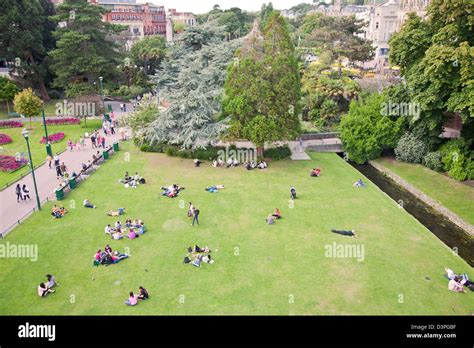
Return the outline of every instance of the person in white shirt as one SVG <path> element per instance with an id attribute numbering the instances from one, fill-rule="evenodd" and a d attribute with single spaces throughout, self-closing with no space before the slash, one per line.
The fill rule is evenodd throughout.
<path id="1" fill-rule="evenodd" d="M 109 223 L 104 229 L 104 232 L 107 234 L 112 234 L 113 230 L 111 226 L 110 225 Z"/>
<path id="2" fill-rule="evenodd" d="M 459 281 L 461 280 L 457 277 L 454 277 L 456 278 L 450 280 L 448 284 L 448 288 L 450 291 L 459 292 L 465 292 L 464 287 Z"/>

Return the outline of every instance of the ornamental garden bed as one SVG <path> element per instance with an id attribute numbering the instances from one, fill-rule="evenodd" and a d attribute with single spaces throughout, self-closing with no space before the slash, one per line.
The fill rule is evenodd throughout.
<path id="1" fill-rule="evenodd" d="M 6 134 L 1 134 L 0 132 L 0 145 L 8 144 L 12 142 L 13 141 L 11 137 L 10 136 Z"/>
<path id="2" fill-rule="evenodd" d="M 4 120 L 5 121 L 0 121 L 0 128 L 18 128 L 23 127 L 24 124 L 21 122 L 20 121 Z"/>
<path id="3" fill-rule="evenodd" d="M 17 161 L 17 158 L 13 156 L 4 155 L 0 155 L 0 171 L 4 172 L 8 172 L 10 173 L 15 171 L 21 168 L 27 164 L 28 162 L 24 160 Z"/>
<path id="4" fill-rule="evenodd" d="M 60 132 L 49 135 L 48 136 L 48 140 L 50 144 L 56 143 L 64 139 L 65 135 L 64 132 Z M 46 144 L 46 137 L 42 137 L 41 141 L 40 141 L 42 144 Z"/>
<path id="5" fill-rule="evenodd" d="M 66 118 L 48 119 L 46 120 L 46 124 L 49 125 L 75 125 L 80 124 L 80 119 L 75 117 L 64 117 Z"/>

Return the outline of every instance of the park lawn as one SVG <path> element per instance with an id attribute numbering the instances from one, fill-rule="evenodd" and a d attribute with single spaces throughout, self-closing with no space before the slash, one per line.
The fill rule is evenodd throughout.
<path id="1" fill-rule="evenodd" d="M 449 292 L 443 275 L 445 266 L 474 275 L 471 267 L 369 181 L 367 189 L 357 189 L 351 186 L 362 175 L 335 154 L 325 153 L 311 154 L 312 161 L 284 160 L 272 163 L 267 170 L 254 170 L 213 168 L 207 163 L 196 169 L 191 160 L 168 157 L 162 154 L 142 153 L 128 145 L 67 197 L 64 203 L 71 210 L 62 220 L 53 220 L 49 214 L 52 202 L 10 233 L 1 243 L 38 244 L 39 257 L 36 263 L 26 259 L 0 258 L 0 315 L 210 315 L 214 314 L 310 315 L 356 314 L 367 315 L 419 314 L 472 315 L 474 293 L 462 294 Z M 142 218 L 148 227 L 148 232 L 136 240 L 111 241 L 103 232 L 105 225 L 118 219 L 104 215 L 107 211 L 125 206 L 126 214 L 119 220 Z M 194 244 L 211 247 L 215 262 L 199 269 L 182 263 L 187 247 Z M 109 243 L 114 250 L 131 253 L 130 258 L 110 266 L 92 267 L 93 254 Z M 326 245 L 364 245 L 364 259 L 328 257 Z M 38 298 L 36 288 L 48 272 L 54 274 L 60 283 L 55 294 L 46 298 Z M 117 182 L 125 171 L 138 172 L 147 179 L 147 184 L 134 189 L 127 189 Z M 144 285 L 152 297 L 133 308 L 123 305 L 130 290 L 135 290 Z M 176 183 L 186 188 L 177 199 L 159 196 L 160 187 Z M 200 226 L 192 227 L 185 213 L 189 200 L 200 210 Z M 272 226 L 265 224 L 265 217 L 277 207 L 281 209 L 284 218 Z M 360 236 L 353 238 L 332 234 L 330 228 L 355 229 Z M 205 186 L 223 184 L 227 187 L 214 195 L 205 191 Z M 322 178 L 311 178 L 308 174 L 312 167 L 322 168 Z M 289 200 L 289 188 L 294 185 L 299 193 L 293 205 Z M 99 208 L 87 209 L 80 205 L 84 198 L 90 199 Z"/>
<path id="2" fill-rule="evenodd" d="M 63 100 L 57 99 L 53 99 L 43 104 L 45 105 L 44 106 L 45 115 L 49 117 L 56 116 L 56 104 L 59 103 L 63 103 Z M 0 120 L 3 119 L 7 119 L 9 118 L 7 105 L 6 106 L 6 102 L 0 102 Z M 14 112 L 13 105 L 13 101 L 9 101 L 9 104 L 10 112 Z M 39 118 L 42 115 L 38 115 Z"/>
<path id="3" fill-rule="evenodd" d="M 87 127 L 84 127 L 84 120 L 78 125 L 68 125 L 48 126 L 48 135 L 60 132 L 65 132 L 65 137 L 62 141 L 52 144 L 53 153 L 59 153 L 66 149 L 68 139 L 77 140 L 86 132 L 90 132 L 101 127 L 101 120 L 93 119 L 95 120 L 87 120 Z M 42 122 L 32 122 L 32 128 L 30 131 L 30 146 L 34 165 L 37 166 L 44 162 L 47 156 L 45 145 L 40 143 L 40 141 L 44 135 L 44 127 Z M 0 133 L 9 134 L 12 138 L 14 142 L 0 146 L 2 154 L 14 156 L 18 153 L 24 152 L 26 158 L 28 158 L 27 146 L 22 133 L 23 128 L 1 128 Z M 10 173 L 0 171 L 0 188 L 3 188 L 6 184 L 14 181 L 29 172 L 29 166 L 25 166 L 14 172 Z M 22 119 L 25 128 L 29 129 L 30 125 L 28 120 Z"/>
<path id="4" fill-rule="evenodd" d="M 439 173 L 429 169 L 421 165 L 402 162 L 389 158 L 381 158 L 376 161 L 399 176 L 406 181 L 427 195 L 436 200 L 463 219 L 469 223 L 474 225 L 474 188 L 453 179 L 444 174 Z"/>

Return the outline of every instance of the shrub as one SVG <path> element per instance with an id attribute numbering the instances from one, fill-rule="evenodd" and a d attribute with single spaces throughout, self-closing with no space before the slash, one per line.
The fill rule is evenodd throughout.
<path id="1" fill-rule="evenodd" d="M 423 157 L 423 164 L 430 169 L 439 172 L 443 170 L 443 166 L 441 153 L 438 151 L 434 152 L 430 152 Z"/>
<path id="2" fill-rule="evenodd" d="M 423 158 L 428 152 L 428 146 L 420 139 L 419 139 L 410 133 L 405 133 L 399 140 L 395 150 L 396 159 L 400 161 L 412 163 L 421 163 Z"/>
<path id="3" fill-rule="evenodd" d="M 5 134 L 1 134 L 0 132 L 0 145 L 2 145 L 7 144 L 12 142 L 12 138 L 9 135 Z"/>
<path id="4" fill-rule="evenodd" d="M 469 149 L 469 142 L 465 141 L 462 137 L 458 139 L 452 139 L 447 142 L 441 146 L 439 150 L 442 157 L 442 161 L 444 165 L 444 170 L 448 172 L 451 168 L 453 161 L 461 154 L 468 155 Z"/>
<path id="5" fill-rule="evenodd" d="M 19 128 L 23 127 L 24 124 L 22 122 L 18 121 L 8 120 L 4 120 L 6 121 L 0 121 L 0 128 Z"/>
<path id="6" fill-rule="evenodd" d="M 64 139 L 65 135 L 63 132 L 58 132 L 60 133 L 56 133 L 49 135 L 48 136 L 48 141 L 51 143 L 55 143 L 60 141 Z M 44 137 L 43 136 L 40 142 L 43 144 L 46 144 L 46 138 Z"/>
<path id="7" fill-rule="evenodd" d="M 467 161 L 464 155 L 462 154 L 457 155 L 459 156 L 453 156 L 454 158 L 451 163 L 449 171 L 447 173 L 449 176 L 457 180 L 461 181 L 465 180 L 468 176 L 468 168 L 467 170 L 468 165 Z"/>
<path id="8" fill-rule="evenodd" d="M 288 157 L 291 156 L 291 152 L 290 148 L 286 145 L 283 146 L 266 149 L 264 152 L 264 157 L 269 158 L 273 160 L 280 160 Z"/>
<path id="9" fill-rule="evenodd" d="M 17 161 L 15 157 L 11 156 L 4 155 L 0 155 L 0 171 L 12 172 L 22 167 L 27 164 L 27 160 L 23 160 Z"/>
<path id="10" fill-rule="evenodd" d="M 48 92 L 50 97 L 53 99 L 62 99 L 63 97 L 63 93 L 59 92 L 61 91 L 55 90 L 51 90 Z"/>

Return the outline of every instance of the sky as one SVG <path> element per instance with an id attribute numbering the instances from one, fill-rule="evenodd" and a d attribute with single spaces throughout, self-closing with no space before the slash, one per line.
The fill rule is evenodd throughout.
<path id="1" fill-rule="evenodd" d="M 261 9 L 262 4 L 270 2 L 270 0 L 145 0 L 140 0 L 136 2 L 150 2 L 159 5 L 164 5 L 166 9 L 171 8 L 175 8 L 179 12 L 192 12 L 196 14 L 203 13 L 210 11 L 215 4 L 219 4 L 222 9 L 227 9 L 233 7 L 238 7 L 244 10 L 251 11 L 257 11 Z M 301 3 L 312 3 L 312 0 L 271 0 L 275 9 L 288 9 Z"/>

